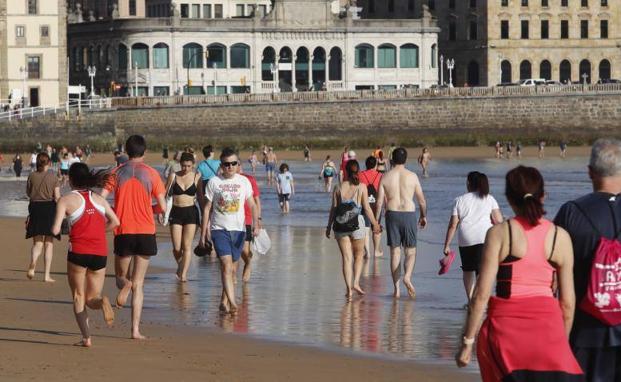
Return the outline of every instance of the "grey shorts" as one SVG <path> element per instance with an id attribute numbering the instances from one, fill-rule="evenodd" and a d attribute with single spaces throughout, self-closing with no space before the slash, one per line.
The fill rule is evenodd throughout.
<path id="1" fill-rule="evenodd" d="M 417 218 L 415 212 L 386 211 L 385 216 L 385 222 L 387 234 L 387 243 L 389 247 L 396 247 L 415 248 L 417 243 Z"/>
<path id="2" fill-rule="evenodd" d="M 335 238 L 338 239 L 349 236 L 353 240 L 360 240 L 365 238 L 367 232 L 366 231 L 365 223 L 363 215 L 359 215 L 359 220 L 358 229 L 352 232 L 334 232 Z"/>

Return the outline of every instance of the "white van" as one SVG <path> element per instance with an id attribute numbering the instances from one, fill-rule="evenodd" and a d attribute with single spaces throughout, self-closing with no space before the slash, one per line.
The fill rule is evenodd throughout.
<path id="1" fill-rule="evenodd" d="M 541 86 L 546 84 L 546 80 L 544 79 L 523 79 L 525 80 L 520 80 L 519 85 L 520 86 L 528 86 L 526 87 L 533 86 Z"/>

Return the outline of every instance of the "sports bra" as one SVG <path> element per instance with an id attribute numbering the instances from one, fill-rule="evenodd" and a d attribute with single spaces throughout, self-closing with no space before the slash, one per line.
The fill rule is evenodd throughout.
<path id="1" fill-rule="evenodd" d="M 191 186 L 184 190 L 180 186 L 175 177 L 174 183 L 172 187 L 172 195 L 178 196 L 181 195 L 195 196 L 197 193 L 197 189 L 196 184 L 194 181 Z"/>

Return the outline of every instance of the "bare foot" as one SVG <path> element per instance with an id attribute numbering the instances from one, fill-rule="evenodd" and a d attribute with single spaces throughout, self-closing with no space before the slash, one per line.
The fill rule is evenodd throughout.
<path id="1" fill-rule="evenodd" d="M 56 281 L 50 277 L 48 277 L 43 280 L 47 283 L 53 283 Z"/>
<path id="2" fill-rule="evenodd" d="M 243 282 L 247 282 L 250 280 L 251 272 L 251 266 L 248 262 L 247 264 L 245 264 L 243 272 L 242 279 Z"/>
<path id="3" fill-rule="evenodd" d="M 221 303 L 219 307 L 220 312 L 227 313 L 229 313 L 229 308 L 227 304 L 223 303 Z"/>
<path id="4" fill-rule="evenodd" d="M 354 286 L 353 289 L 355 291 L 360 295 L 365 295 L 365 293 L 360 286 Z"/>
<path id="5" fill-rule="evenodd" d="M 140 340 L 146 340 L 147 338 L 148 337 L 144 336 L 139 332 L 133 332 L 131 338 L 131 339 Z"/>
<path id="6" fill-rule="evenodd" d="M 231 305 L 230 309 L 229 309 L 228 313 L 233 316 L 236 316 L 238 312 L 238 307 L 235 305 Z"/>
<path id="7" fill-rule="evenodd" d="M 382 257 L 384 256 L 383 252 L 375 252 L 375 257 Z"/>
<path id="8" fill-rule="evenodd" d="M 35 267 L 31 264 L 29 267 L 29 268 L 26 275 L 29 280 L 32 280 L 34 278 L 35 274 Z"/>
<path id="9" fill-rule="evenodd" d="M 126 304 L 127 300 L 128 297 L 132 287 L 132 282 L 127 280 L 124 286 L 119 292 L 116 299 L 116 304 L 117 308 L 121 308 Z"/>
<path id="10" fill-rule="evenodd" d="M 114 310 L 113 310 L 110 302 L 107 296 L 102 297 L 102 310 L 104 319 L 108 327 L 112 327 L 114 320 Z"/>
<path id="11" fill-rule="evenodd" d="M 407 281 L 404 281 L 404 285 L 406 286 L 409 296 L 413 299 L 416 298 L 416 294 L 415 289 L 411 282 Z"/>
<path id="12" fill-rule="evenodd" d="M 90 337 L 88 338 L 84 338 L 80 341 L 74 344 L 73 345 L 73 346 L 86 347 L 88 347 L 87 348 L 92 346 L 92 343 Z"/>
<path id="13" fill-rule="evenodd" d="M 394 286 L 394 290 L 393 297 L 396 298 L 400 298 L 400 288 L 398 284 L 395 284 Z"/>
<path id="14" fill-rule="evenodd" d="M 353 295 L 352 290 L 348 289 L 347 288 L 345 296 L 347 301 L 351 301 L 353 297 Z"/>

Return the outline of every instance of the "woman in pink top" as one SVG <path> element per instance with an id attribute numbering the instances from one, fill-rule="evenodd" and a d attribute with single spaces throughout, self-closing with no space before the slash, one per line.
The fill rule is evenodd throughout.
<path id="1" fill-rule="evenodd" d="M 543 218 L 544 182 L 538 169 L 520 166 L 506 173 L 506 196 L 516 216 L 505 223 L 490 228 L 486 237 L 480 275 L 471 301 L 461 348 L 455 359 L 459 367 L 465 367 L 471 359 L 475 337 L 487 305 L 487 317 L 479 333 L 477 347 L 477 356 L 483 381 L 579 381 L 583 379 L 582 372 L 569 346 L 568 337 L 573 321 L 575 298 L 573 284 L 573 253 L 571 240 L 567 232 Z M 555 273 L 557 273 L 560 299 L 555 299 L 553 287 Z M 490 298 L 491 290 L 496 281 L 496 296 Z"/>

